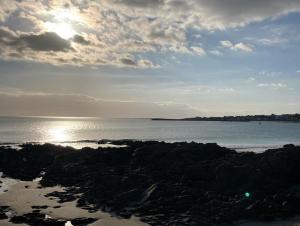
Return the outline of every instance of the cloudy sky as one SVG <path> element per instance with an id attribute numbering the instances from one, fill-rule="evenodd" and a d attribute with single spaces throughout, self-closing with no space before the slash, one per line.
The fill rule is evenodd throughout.
<path id="1" fill-rule="evenodd" d="M 201 115 L 231 115 L 285 113 L 300 112 L 300 0 L 294 0 L 130 0 L 68 0 L 64 1 L 0 0 L 0 115 L 81 116 L 124 117 L 183 117 Z"/>

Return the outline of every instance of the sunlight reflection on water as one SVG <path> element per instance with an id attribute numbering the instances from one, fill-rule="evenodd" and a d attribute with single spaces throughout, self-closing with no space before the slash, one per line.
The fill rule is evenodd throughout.
<path id="1" fill-rule="evenodd" d="M 49 137 L 50 135 L 50 140 L 57 141 L 64 141 L 69 139 L 68 130 L 67 132 L 66 128 L 62 127 L 56 127 L 54 128 L 50 128 L 48 131 Z"/>

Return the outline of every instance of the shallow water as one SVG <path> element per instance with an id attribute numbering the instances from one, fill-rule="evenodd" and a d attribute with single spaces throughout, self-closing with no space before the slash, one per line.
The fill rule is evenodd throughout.
<path id="1" fill-rule="evenodd" d="M 11 210 L 9 214 L 12 216 L 17 215 L 21 215 L 32 212 L 32 206 L 42 206 L 44 205 L 49 206 L 45 209 L 41 209 L 41 213 L 46 214 L 47 217 L 57 219 L 63 219 L 69 221 L 64 225 L 68 226 L 72 226 L 70 220 L 77 218 L 88 217 L 99 219 L 93 223 L 88 225 L 95 226 L 149 226 L 148 224 L 141 222 L 138 218 L 134 217 L 127 219 L 123 219 L 114 217 L 107 213 L 100 211 L 95 212 L 91 213 L 87 210 L 82 209 L 76 206 L 76 201 L 71 202 L 59 203 L 57 199 L 53 199 L 50 197 L 45 197 L 45 195 L 54 191 L 64 191 L 63 187 L 56 186 L 56 187 L 39 188 L 39 180 L 29 181 L 24 181 L 16 180 L 8 178 L 1 178 L 4 184 L 7 184 L 6 188 L 7 192 L 0 192 L 0 205 L 5 205 L 9 206 Z M 0 220 L 0 225 L 3 226 L 16 225 L 9 222 L 9 220 Z M 60 208 L 53 208 L 59 204 Z M 14 181 L 14 183 L 6 183 L 10 181 Z M 2 176 L 1 172 L 0 176 Z"/>
<path id="2" fill-rule="evenodd" d="M 20 181 L 15 179 L 4 177 L 3 176 L 3 172 L 0 172 L 0 182 L 1 180 L 0 187 L 0 195 L 4 193 L 11 188 L 11 187 L 19 182 Z"/>
<path id="3" fill-rule="evenodd" d="M 244 151 L 253 150 L 259 152 L 269 148 L 276 148 L 288 143 L 300 144 L 300 123 L 284 122 L 201 122 L 179 121 L 153 121 L 149 119 L 112 119 L 90 118 L 59 118 L 17 117 L 0 117 L 0 143 L 48 142 L 61 143 L 78 148 L 85 146 L 99 147 L 94 141 L 102 139 L 126 139 L 149 140 L 155 140 L 171 142 L 182 141 L 191 141 L 207 143 L 214 143 Z M 70 142 L 72 141 L 82 141 L 80 142 Z"/>

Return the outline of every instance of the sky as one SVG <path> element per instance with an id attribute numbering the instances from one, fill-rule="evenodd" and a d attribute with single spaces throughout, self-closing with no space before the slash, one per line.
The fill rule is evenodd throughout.
<path id="1" fill-rule="evenodd" d="M 300 113 L 300 0 L 150 0 L 63 0 L 57 1 L 17 0 L 0 0 L 0 115 L 11 116 L 81 116 L 104 117 L 166 117 L 175 118 L 199 116 Z"/>

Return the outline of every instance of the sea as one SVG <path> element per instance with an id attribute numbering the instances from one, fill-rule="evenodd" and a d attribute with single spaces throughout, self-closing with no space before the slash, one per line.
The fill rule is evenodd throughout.
<path id="1" fill-rule="evenodd" d="M 267 149 L 280 147 L 286 144 L 291 144 L 300 145 L 300 123 L 288 122 L 239 122 L 201 121 L 153 121 L 150 119 L 118 119 L 96 118 L 74 117 L 0 117 L 0 145 L 18 146 L 24 143 L 53 143 L 65 146 L 71 146 L 75 148 L 81 148 L 87 146 L 96 148 L 100 145 L 96 142 L 103 139 L 114 140 L 125 139 L 144 140 L 152 140 L 170 142 L 179 142 L 184 141 L 188 142 L 213 143 L 240 151 L 248 151 L 261 152 Z"/>

